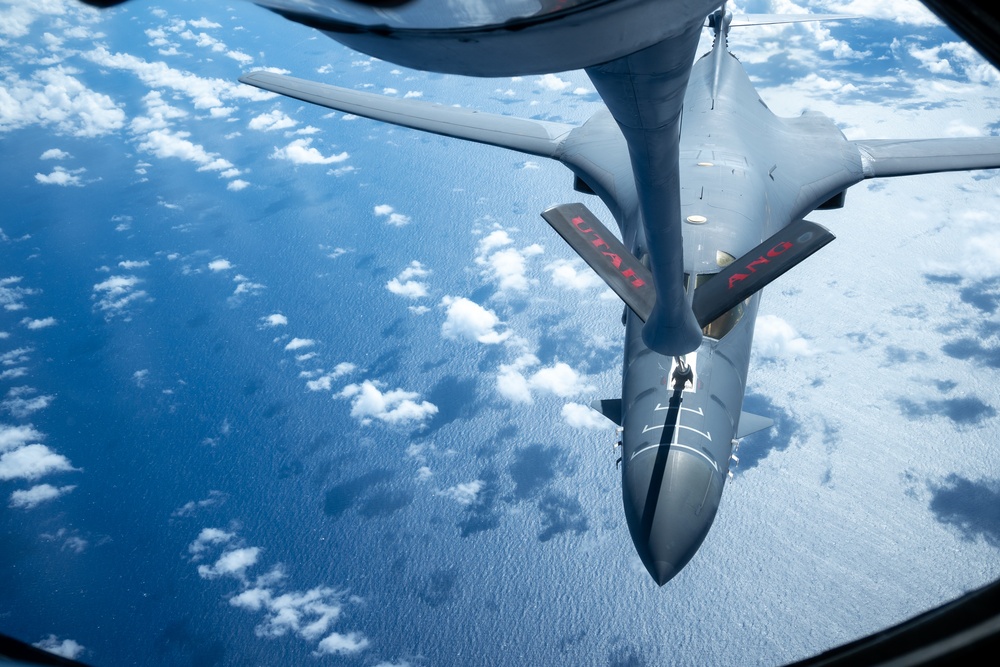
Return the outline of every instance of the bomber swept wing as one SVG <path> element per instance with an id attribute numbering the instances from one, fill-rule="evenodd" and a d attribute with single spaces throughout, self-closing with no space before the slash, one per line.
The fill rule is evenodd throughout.
<path id="1" fill-rule="evenodd" d="M 851 142 L 861 155 L 865 178 L 903 176 L 953 171 L 1000 168 L 1000 137 L 980 137 L 889 140 L 860 140 Z"/>
<path id="2" fill-rule="evenodd" d="M 361 92 L 265 71 L 254 71 L 240 78 L 240 82 L 320 106 L 406 127 L 433 133 L 515 150 L 542 157 L 554 158 L 560 142 L 575 127 L 565 124 L 478 112 L 474 110 L 415 100 L 394 98 L 383 95 Z"/>

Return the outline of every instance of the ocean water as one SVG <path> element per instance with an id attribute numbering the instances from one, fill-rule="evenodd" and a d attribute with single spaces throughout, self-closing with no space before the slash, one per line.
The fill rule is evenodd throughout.
<path id="1" fill-rule="evenodd" d="M 180 92 L 64 53 L 85 84 L 113 96 L 130 119 L 148 112 L 142 98 L 154 88 L 186 114 L 173 129 L 237 165 L 250 186 L 237 192 L 190 161 L 151 155 L 128 129 L 89 139 L 34 125 L 2 134 L 0 278 L 19 276 L 24 310 L 0 312 L 2 354 L 21 348 L 25 375 L 3 380 L 4 398 L 50 396 L 47 407 L 17 416 L 5 407 L 2 423 L 32 424 L 76 469 L 36 480 L 75 489 L 37 507 L 0 510 L 0 631 L 34 642 L 52 635 L 83 644 L 82 660 L 101 665 L 450 664 L 773 664 L 799 658 L 887 625 L 997 576 L 996 470 L 991 461 L 996 395 L 986 336 L 970 349 L 968 335 L 991 323 L 988 288 L 962 273 L 970 198 L 989 210 L 997 198 L 992 181 L 959 176 L 852 189 L 846 210 L 822 214 L 840 240 L 764 295 L 761 313 L 784 319 L 799 336 L 754 359 L 746 407 L 776 419 L 776 430 L 746 440 L 715 526 L 691 565 L 661 590 L 652 584 L 634 554 L 622 516 L 612 429 L 572 429 L 561 416 L 563 404 L 619 395 L 622 306 L 595 288 L 564 290 L 546 266 L 572 257 L 537 215 L 550 204 L 579 199 L 567 170 L 521 156 L 327 114 L 294 102 L 238 100 L 230 117 L 213 117 Z M 243 67 L 205 49 L 164 56 L 138 34 L 207 15 L 221 28 L 198 27 L 265 64 L 347 85 L 424 91 L 424 99 L 571 122 L 588 117 L 595 99 L 534 81 L 465 81 L 399 70 L 351 52 L 258 10 L 169 3 L 165 9 L 130 5 L 99 25 L 106 35 L 85 40 L 204 76 L 233 80 Z M 497 390 L 498 375 L 526 351 L 538 356 L 537 368 L 564 362 L 579 373 L 580 394 L 565 398 L 535 388 L 532 403 L 512 403 Z M 363 415 L 341 391 L 366 379 L 435 404 L 438 413 L 397 425 Z M 348 150 L 345 163 L 299 166 L 270 156 L 298 135 L 250 131 L 249 120 L 276 109 L 323 131 L 310 136 L 325 156 Z M 741 47 L 769 105 L 796 104 L 821 83 L 782 87 L 804 71 L 801 54 L 759 61 L 766 39 Z M 465 297 L 492 310 L 510 338 L 493 345 L 443 335 L 447 297 Z M 479 242 L 500 229 L 525 256 L 527 289 L 502 288 Z M 388 292 L 385 285 L 416 260 L 427 269 L 428 297 L 410 300 Z M 79 172 L 83 187 L 44 186 L 34 178 L 55 168 L 39 154 L 56 146 L 72 156 L 60 163 Z M 890 92 L 901 96 L 899 119 L 931 107 L 912 68 Z M 863 28 L 854 45 L 885 55 L 892 31 Z M 295 623 L 250 603 L 249 590 L 299 618 Z M 952 271 L 912 261 L 945 247 Z M 19 44 L 38 44 L 54 24 L 40 21 Z M 861 86 L 876 58 L 844 67 Z M 374 210 L 384 204 L 411 221 L 396 228 Z M 354 366 L 314 392 L 308 386 L 346 362 Z M 7 51 L 25 80 L 45 66 L 23 62 Z M 49 317 L 58 324 L 32 331 L 21 320 Z M 5 498 L 30 483 L 0 481 Z M 120 291 L 96 287 L 118 276 Z M 268 326 L 272 314 L 286 316 L 286 325 Z M 327 613 L 322 632 L 305 630 Z M 844 106 L 849 130 L 860 121 Z"/>

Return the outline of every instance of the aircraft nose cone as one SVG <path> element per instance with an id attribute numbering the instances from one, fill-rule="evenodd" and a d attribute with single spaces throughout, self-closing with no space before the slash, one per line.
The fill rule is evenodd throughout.
<path id="1" fill-rule="evenodd" d="M 653 568 L 646 567 L 650 574 L 660 587 L 662 586 L 679 573 L 680 567 L 675 567 L 673 563 L 662 561 L 653 561 Z"/>
<path id="2" fill-rule="evenodd" d="M 674 577 L 692 558 L 707 535 L 717 511 L 723 488 L 723 477 L 704 456 L 677 446 L 660 446 L 640 453 L 627 463 L 623 471 L 623 497 L 627 523 L 638 554 L 650 575 L 661 586 Z"/>

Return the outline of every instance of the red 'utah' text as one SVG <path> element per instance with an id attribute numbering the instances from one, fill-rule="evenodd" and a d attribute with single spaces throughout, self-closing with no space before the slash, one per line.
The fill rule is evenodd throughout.
<path id="1" fill-rule="evenodd" d="M 601 250 L 601 254 L 607 258 L 616 269 L 620 271 L 622 276 L 627 279 L 632 286 L 637 288 L 646 285 L 645 281 L 638 277 L 634 270 L 628 267 L 622 268 L 623 262 L 621 256 L 616 253 L 612 252 L 610 247 L 602 237 L 589 226 L 584 228 L 585 222 L 583 217 L 573 217 L 571 221 L 578 232 L 586 236 L 595 247 L 599 249 L 604 248 L 608 250 Z"/>

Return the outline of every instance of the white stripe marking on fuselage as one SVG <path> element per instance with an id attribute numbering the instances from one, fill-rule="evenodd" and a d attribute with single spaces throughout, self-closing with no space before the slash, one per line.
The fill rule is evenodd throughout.
<path id="1" fill-rule="evenodd" d="M 697 433 L 712 442 L 711 432 L 703 432 L 691 427 L 683 425 L 679 423 L 675 425 L 675 429 L 680 429 L 681 428 Z M 642 434 L 657 429 L 663 429 L 665 425 L 655 425 L 653 426 L 645 425 Z M 675 431 L 675 437 L 676 435 L 676 430 Z"/>
<path id="2" fill-rule="evenodd" d="M 641 453 L 663 446 L 668 446 L 672 448 L 678 448 L 698 455 L 708 461 L 717 472 L 721 471 L 716 461 L 703 452 L 690 446 L 677 443 L 672 443 L 669 445 L 663 445 L 658 443 L 643 448 L 634 453 L 630 458 L 630 461 L 635 459 Z"/>
<path id="3" fill-rule="evenodd" d="M 704 417 L 703 409 L 700 407 L 696 409 L 692 408 L 687 408 L 682 406 L 680 409 L 682 411 L 686 411 L 694 413 Z M 671 406 L 663 406 L 659 402 L 654 410 L 655 411 L 669 410 Z"/>

